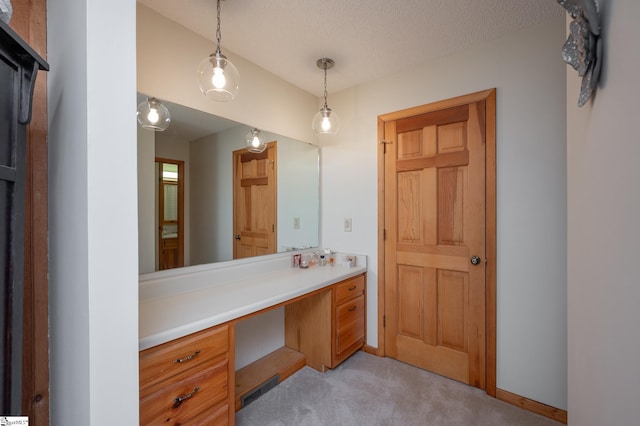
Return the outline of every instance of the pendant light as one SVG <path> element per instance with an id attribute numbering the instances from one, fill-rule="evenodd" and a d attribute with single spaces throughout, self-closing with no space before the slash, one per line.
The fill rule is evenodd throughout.
<path id="1" fill-rule="evenodd" d="M 217 28 L 216 32 L 217 46 L 216 51 L 202 61 L 199 66 L 197 72 L 200 90 L 208 97 L 218 101 L 229 101 L 235 98 L 239 89 L 239 74 L 236 68 L 221 52 L 220 43 L 221 37 L 220 22 L 221 0 L 217 0 Z"/>
<path id="2" fill-rule="evenodd" d="M 266 148 L 266 144 L 263 137 L 261 133 L 257 128 L 254 128 L 246 134 L 245 140 L 246 148 L 251 152 L 255 153 L 259 153 L 263 152 Z"/>
<path id="3" fill-rule="evenodd" d="M 331 110 L 327 105 L 327 69 L 334 67 L 334 61 L 329 58 L 321 58 L 316 61 L 317 67 L 324 70 L 324 105 L 320 111 L 315 115 L 312 121 L 312 125 L 313 129 L 316 134 L 329 134 L 333 135 L 337 133 L 339 128 L 339 119 L 336 113 Z"/>
<path id="4" fill-rule="evenodd" d="M 137 120 L 142 127 L 149 130 L 160 131 L 164 131 L 169 126 L 171 119 L 169 111 L 158 99 L 151 97 L 139 104 L 137 108 Z"/>

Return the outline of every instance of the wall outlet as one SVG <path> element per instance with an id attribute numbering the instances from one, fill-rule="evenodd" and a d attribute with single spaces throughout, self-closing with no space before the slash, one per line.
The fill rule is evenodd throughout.
<path id="1" fill-rule="evenodd" d="M 293 222 L 293 227 L 295 230 L 299 230 L 300 228 L 300 218 L 298 217 L 294 217 Z"/>
<path id="2" fill-rule="evenodd" d="M 355 267 L 357 264 L 357 256 L 353 255 L 346 255 L 345 257 L 345 261 L 348 262 L 349 266 L 351 267 Z"/>
<path id="3" fill-rule="evenodd" d="M 345 218 L 344 221 L 344 232 L 351 232 L 352 230 L 352 219 L 350 218 Z"/>

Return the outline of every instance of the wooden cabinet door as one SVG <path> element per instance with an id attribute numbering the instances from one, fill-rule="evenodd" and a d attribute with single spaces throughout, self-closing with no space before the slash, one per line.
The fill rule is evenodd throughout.
<path id="1" fill-rule="evenodd" d="M 335 327 L 336 331 L 335 340 L 334 367 L 364 344 L 365 325 L 364 304 L 365 304 L 364 295 L 361 295 L 337 307 L 335 314 Z"/>

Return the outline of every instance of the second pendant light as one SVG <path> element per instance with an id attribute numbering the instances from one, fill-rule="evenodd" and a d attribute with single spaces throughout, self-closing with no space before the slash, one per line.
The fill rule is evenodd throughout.
<path id="1" fill-rule="evenodd" d="M 324 105 L 314 117 L 312 121 L 312 125 L 313 129 L 316 134 L 329 134 L 333 135 L 337 133 L 339 128 L 339 119 L 336 113 L 329 108 L 327 104 L 327 69 L 334 67 L 334 61 L 329 58 L 321 58 L 316 61 L 317 67 L 324 70 Z"/>

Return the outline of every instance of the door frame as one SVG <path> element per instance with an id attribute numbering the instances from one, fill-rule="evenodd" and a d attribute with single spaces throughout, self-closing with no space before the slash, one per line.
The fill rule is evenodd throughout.
<path id="1" fill-rule="evenodd" d="M 378 279 L 378 356 L 385 356 L 385 339 L 384 335 L 385 319 L 385 228 L 385 159 L 386 143 L 384 139 L 384 130 L 386 122 L 481 101 L 485 101 L 486 109 L 485 142 L 486 146 L 485 157 L 485 196 L 486 202 L 485 213 L 486 245 L 485 294 L 485 316 L 486 356 L 485 381 L 487 394 L 496 397 L 496 273 L 497 269 L 496 246 L 496 89 L 494 88 L 432 103 L 385 114 L 378 116 Z"/>
<path id="2" fill-rule="evenodd" d="M 155 220 L 157 224 L 155 231 L 155 237 L 156 263 L 159 270 L 160 264 L 160 252 L 162 249 L 161 228 L 162 226 L 160 218 L 164 213 L 159 207 L 160 203 L 160 197 L 163 197 L 162 190 L 163 190 L 162 163 L 175 164 L 178 168 L 178 181 L 177 185 L 178 191 L 178 218 L 177 222 L 178 232 L 178 267 L 184 267 L 184 218 L 185 214 L 184 207 L 184 198 L 185 162 L 182 160 L 177 160 L 160 157 L 155 157 L 156 167 L 159 167 L 158 172 L 158 178 L 155 184 L 156 188 L 155 190 L 158 197 L 156 201 L 156 216 Z"/>
<path id="3" fill-rule="evenodd" d="M 25 197 L 25 219 L 24 298 L 22 396 L 22 415 L 28 416 L 31 424 L 35 426 L 50 425 L 50 376 L 49 299 L 48 200 L 48 166 L 47 73 L 38 71 L 33 94 L 31 123 L 27 126 L 27 159 Z M 13 16 L 9 26 L 15 31 L 43 58 L 47 58 L 47 0 L 31 0 L 29 1 L 13 2 Z"/>

